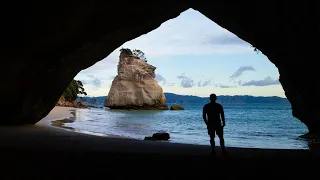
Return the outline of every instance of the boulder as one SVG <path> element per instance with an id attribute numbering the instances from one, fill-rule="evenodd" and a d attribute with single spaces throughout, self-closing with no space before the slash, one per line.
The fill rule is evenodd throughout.
<path id="1" fill-rule="evenodd" d="M 159 140 L 163 140 L 167 141 L 171 138 L 170 137 L 169 133 L 166 133 L 162 132 L 160 133 L 154 133 L 151 137 L 149 136 L 145 137 L 144 140 L 154 140 L 152 141 Z"/>
<path id="2" fill-rule="evenodd" d="M 181 106 L 177 104 L 175 104 L 171 106 L 170 109 L 171 110 L 183 110 L 185 109 Z"/>
<path id="3" fill-rule="evenodd" d="M 118 68 L 118 72 L 117 76 L 113 80 L 111 88 L 109 92 L 108 97 L 105 101 L 104 106 L 108 107 L 111 109 L 131 109 L 154 110 L 167 110 L 168 108 L 166 103 L 166 99 L 162 89 L 159 85 L 155 79 L 155 69 L 157 68 L 149 64 L 144 60 L 132 55 L 129 55 L 125 53 L 121 53 L 119 59 Z"/>
<path id="4" fill-rule="evenodd" d="M 56 104 L 56 106 L 68 107 L 81 108 L 89 108 L 90 106 L 85 105 L 82 103 L 75 100 L 71 102 L 67 101 L 59 100 Z"/>

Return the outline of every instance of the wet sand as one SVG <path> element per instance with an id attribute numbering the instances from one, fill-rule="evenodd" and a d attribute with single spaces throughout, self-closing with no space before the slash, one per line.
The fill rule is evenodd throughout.
<path id="1" fill-rule="evenodd" d="M 99 136 L 107 137 L 112 138 L 118 138 L 133 139 L 133 138 L 122 136 L 109 134 L 105 134 L 93 132 L 86 131 L 67 126 L 64 125 L 67 123 L 72 123 L 76 120 L 75 119 L 76 108 L 64 107 L 59 107 L 57 106 L 49 113 L 50 114 L 35 125 L 41 126 L 48 127 L 52 126 L 68 130 L 79 133 L 92 135 Z"/>
<path id="2" fill-rule="evenodd" d="M 1 179 L 111 179 L 128 178 L 133 179 L 140 178 L 168 178 L 183 179 L 192 177 L 196 178 L 221 176 L 226 177 L 232 176 L 234 177 L 255 175 L 259 178 L 269 176 L 276 176 L 283 175 L 287 177 L 300 175 L 307 176 L 317 175 L 318 171 L 317 165 L 320 161 L 319 151 L 307 150 L 286 150 L 264 149 L 238 148 L 228 148 L 228 156 L 222 157 L 218 149 L 216 158 L 210 158 L 208 155 L 210 151 L 210 146 L 170 143 L 138 140 L 113 137 L 96 136 L 87 134 L 79 133 L 49 125 L 52 120 L 60 120 L 72 117 L 73 108 L 55 107 L 48 116 L 35 125 L 15 127 L 0 127 L 0 136 Z"/>

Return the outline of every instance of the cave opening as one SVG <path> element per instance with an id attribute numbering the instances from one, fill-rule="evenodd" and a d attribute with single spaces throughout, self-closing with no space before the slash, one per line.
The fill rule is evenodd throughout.
<path id="1" fill-rule="evenodd" d="M 169 106 L 177 103 L 185 107 L 185 111 L 180 114 L 175 112 L 145 111 L 126 112 L 121 110 L 112 111 L 99 109 L 93 110 L 78 110 L 74 123 L 67 123 L 64 125 L 88 133 L 103 134 L 110 134 L 140 139 L 146 136 L 159 131 L 166 131 L 170 133 L 172 142 L 182 143 L 209 144 L 204 124 L 200 117 L 203 105 L 208 102 L 208 96 L 212 93 L 218 94 L 218 102 L 225 106 L 226 119 L 227 123 L 225 134 L 226 146 L 243 147 L 293 149 L 307 149 L 307 141 L 297 138 L 308 131 L 306 127 L 292 116 L 290 103 L 286 98 L 282 87 L 279 81 L 279 73 L 277 67 L 269 61 L 263 53 L 227 30 L 221 27 L 197 11 L 189 8 L 176 18 L 166 21 L 158 28 L 146 34 L 125 43 L 116 49 L 108 56 L 94 65 L 80 72 L 75 78 L 81 81 L 89 97 L 79 97 L 78 101 L 95 106 L 103 106 L 105 100 L 114 78 L 117 74 L 117 67 L 121 48 L 139 49 L 144 52 L 148 63 L 156 67 L 155 74 L 155 79 L 160 85 L 165 93 L 166 99 Z M 197 22 L 195 26 L 189 26 L 193 22 Z M 191 113 L 191 117 L 183 115 Z M 90 120 L 92 125 L 87 126 Z"/>
<path id="2" fill-rule="evenodd" d="M 230 176 L 266 174 L 266 169 L 274 175 L 304 175 L 317 172 L 314 164 L 319 162 L 319 152 L 316 147 L 309 150 L 282 150 L 246 148 L 229 148 L 230 156 L 226 158 L 219 155 L 214 163 L 208 156 L 211 147 L 172 143 L 160 143 L 114 138 L 105 138 L 67 131 L 49 126 L 49 122 L 70 116 L 70 110 L 74 117 L 65 122 L 75 120 L 91 126 L 94 118 L 113 118 L 109 125 L 111 131 L 96 135 L 116 134 L 114 126 L 126 128 L 128 132 L 143 128 L 150 129 L 150 124 L 157 123 L 156 127 L 166 126 L 164 130 L 185 125 L 189 129 L 183 128 L 170 132 L 173 138 L 182 140 L 181 132 L 193 135 L 192 131 L 200 129 L 202 136 L 206 133 L 201 119 L 192 118 L 191 110 L 198 114 L 201 107 L 182 111 L 161 111 L 170 115 L 165 116 L 153 111 L 144 111 L 152 122 L 141 123 L 141 113 L 134 111 L 126 112 L 127 116 L 120 109 L 108 114 L 106 110 L 97 108 L 87 109 L 77 109 L 65 107 L 55 107 L 57 101 L 72 79 L 81 71 L 97 63 L 104 58 L 123 43 L 156 29 L 162 23 L 177 16 L 191 7 L 197 10 L 210 19 L 252 45 L 250 52 L 256 47 L 277 67 L 280 75 L 279 80 L 291 105 L 281 109 L 275 106 L 270 106 L 260 111 L 271 110 L 263 115 L 269 120 L 259 123 L 269 123 L 271 117 L 276 117 L 271 125 L 279 131 L 273 135 L 263 126 L 249 126 L 244 122 L 232 126 L 239 130 L 244 124 L 248 127 L 244 133 L 255 130 L 251 137 L 256 138 L 262 136 L 266 137 L 264 146 L 271 144 L 268 148 L 279 148 L 288 141 L 295 141 L 302 131 L 293 136 L 291 132 L 296 132 L 294 123 L 307 126 L 309 137 L 313 138 L 320 134 L 319 105 L 318 68 L 317 63 L 319 35 L 319 7 L 316 3 L 308 1 L 236 1 L 232 0 L 192 1 L 179 2 L 175 1 L 130 2 L 116 1 L 60 1 L 49 2 L 48 1 L 19 2 L 7 1 L 3 4 L 2 39 L 2 84 L 2 116 L 0 123 L 2 161 L 4 165 L 2 177 L 25 179 L 39 177 L 71 178 L 98 177 L 141 177 L 156 171 L 158 176 L 173 177 Z M 176 85 L 181 85 L 181 81 L 192 82 L 181 75 L 191 78 L 199 89 L 197 80 L 192 74 L 194 69 L 177 72 L 178 74 L 168 75 L 159 64 L 155 64 L 158 68 L 160 74 L 170 83 L 168 79 L 174 77 L 179 80 Z M 255 71 L 246 71 L 241 77 L 250 76 L 245 83 L 263 80 L 270 75 L 269 82 L 274 82 L 278 77 L 269 74 L 262 77 L 258 77 L 262 70 L 255 66 Z M 278 128 L 279 118 L 287 119 L 286 129 L 290 129 L 291 137 L 283 136 L 283 129 Z M 235 117 L 253 117 L 259 110 L 240 112 Z M 175 126 L 162 123 L 158 117 L 175 117 L 170 119 Z M 227 117 L 226 133 L 233 131 L 230 117 Z M 148 52 L 143 48 L 150 60 L 150 65 L 157 62 L 149 54 L 159 49 Z M 99 123 L 91 130 L 95 131 L 101 127 L 107 128 L 103 121 Z M 213 82 L 224 78 L 228 79 L 232 74 L 224 76 L 214 76 Z M 228 106 L 223 102 L 227 116 L 233 115 Z M 251 147 L 245 137 L 236 135 L 244 140 L 242 146 Z M 195 21 L 182 31 L 189 31 L 191 26 L 197 26 L 199 21 Z M 180 69 L 188 66 L 189 60 L 178 64 Z M 282 117 L 275 116 L 276 110 L 285 111 Z M 165 68 L 170 69 L 174 61 L 168 61 Z M 78 131 L 81 127 L 72 126 L 68 129 Z M 192 61 L 202 62 L 200 58 L 193 56 Z M 280 85 L 261 86 L 270 93 L 267 88 Z M 203 29 L 197 36 L 204 35 L 207 29 Z M 199 122 L 199 126 L 193 123 L 191 127 L 189 121 Z M 231 142 L 233 137 L 229 136 L 225 143 Z M 259 124 L 255 117 L 250 123 Z M 221 86 L 217 95 L 223 95 Z M 262 106 L 253 106 L 248 109 L 257 109 Z M 198 141 L 197 136 L 188 140 Z M 90 94 L 88 83 L 84 85 Z M 131 118 L 131 124 L 124 121 Z M 206 84 L 202 78 L 200 85 Z M 173 121 L 182 117 L 183 121 Z M 57 121 L 56 126 L 64 123 Z M 161 82 L 161 75 L 156 77 Z M 82 79 L 90 81 L 95 78 Z M 238 105 L 238 110 L 244 107 Z M 274 141 L 274 137 L 281 138 Z M 290 118 L 285 117 L 287 112 Z M 196 63 L 190 63 L 196 67 Z"/>

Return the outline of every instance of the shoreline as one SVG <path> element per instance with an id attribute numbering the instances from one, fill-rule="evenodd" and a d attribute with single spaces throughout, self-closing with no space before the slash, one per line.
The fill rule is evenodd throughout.
<path id="1" fill-rule="evenodd" d="M 121 139 L 139 141 L 155 143 L 161 143 L 181 145 L 190 146 L 201 146 L 205 147 L 210 148 L 210 145 L 197 144 L 185 143 L 173 142 L 169 140 L 170 141 L 152 141 L 134 138 L 118 135 L 110 134 L 106 134 L 88 131 L 78 129 L 71 127 L 65 126 L 64 127 L 65 123 L 70 123 L 74 122 L 75 116 L 76 111 L 79 109 L 85 109 L 83 108 L 68 107 L 60 106 L 55 106 L 48 115 L 37 123 L 34 125 L 49 129 L 63 131 L 71 133 L 75 133 L 81 135 L 99 137 L 111 139 Z M 275 151 L 310 151 L 310 149 L 286 149 L 264 148 L 241 147 L 238 147 L 228 146 L 227 149 L 248 149 L 255 150 L 270 151 L 268 150 Z M 220 146 L 216 146 L 216 148 L 220 149 Z"/>
<path id="2" fill-rule="evenodd" d="M 71 107 L 59 106 L 55 106 L 48 115 L 37 123 L 34 125 L 44 126 L 42 127 L 51 128 L 57 128 L 61 130 L 89 135 L 104 137 L 110 138 L 125 139 L 130 139 L 142 141 L 147 141 L 145 140 L 121 135 L 111 134 L 107 134 L 89 131 L 79 129 L 71 127 L 65 126 L 65 123 L 73 123 L 75 118 L 75 114 L 77 110 L 82 109 L 91 109 L 89 108 L 81 108 Z M 173 142 L 169 139 L 168 141 L 155 141 L 153 142 L 172 143 L 178 144 L 197 145 L 203 145 L 201 144 L 181 143 L 177 142 Z M 114 110 L 118 110 L 116 109 L 111 109 Z"/>
<path id="3" fill-rule="evenodd" d="M 111 134 L 106 134 L 88 131 L 78 129 L 71 127 L 65 126 L 65 123 L 73 123 L 75 118 L 75 114 L 78 108 L 79 109 L 84 109 L 82 108 L 69 107 L 59 106 L 55 106 L 48 115 L 37 123 L 35 125 L 41 126 L 49 128 L 57 128 L 62 130 L 69 131 L 76 133 L 80 133 L 82 134 L 98 136 L 110 138 L 132 139 L 134 139 L 134 138 L 123 136 Z"/>
<path id="4" fill-rule="evenodd" d="M 123 136 L 112 134 L 106 134 L 88 131 L 83 130 L 65 126 L 64 127 L 65 123 L 73 123 L 75 118 L 75 114 L 78 109 L 84 109 L 82 108 L 69 107 L 59 106 L 55 106 L 46 117 L 45 117 L 35 124 L 36 126 L 40 126 L 48 128 L 56 128 L 61 130 L 84 134 L 104 137 L 111 138 L 131 139 L 135 139 L 134 138 Z"/>
<path id="5" fill-rule="evenodd" d="M 106 134 L 95 132 L 87 131 L 71 127 L 65 126 L 65 123 L 72 123 L 75 121 L 70 119 L 73 117 L 59 120 L 55 120 L 49 121 L 52 123 L 48 125 L 52 127 L 54 127 L 61 128 L 59 129 L 67 130 L 78 133 L 86 134 L 90 135 L 106 137 L 111 138 L 120 138 L 131 139 L 135 139 L 133 138 L 132 138 L 124 136 L 112 134 Z"/>
<path id="6" fill-rule="evenodd" d="M 75 118 L 77 110 L 86 109 L 86 108 L 65 107 L 63 106 L 55 106 L 48 115 L 37 123 L 35 124 L 46 128 L 52 128 L 70 132 L 82 134 L 87 135 L 105 137 L 109 138 L 124 139 L 129 139 L 134 140 L 145 141 L 147 140 L 142 139 L 113 134 L 106 134 L 102 133 L 83 130 L 71 127 L 65 126 L 66 123 L 73 123 L 75 120 Z M 227 146 L 230 148 L 260 149 L 273 150 L 310 150 L 310 146 L 309 148 L 293 149 L 295 148 L 283 148 L 285 149 L 277 148 L 269 148 L 249 147 L 245 147 Z M 197 146 L 206 146 L 210 147 L 210 145 L 202 144 L 197 144 L 178 142 L 173 142 L 169 139 L 168 141 L 150 141 L 153 142 L 169 143 L 176 144 L 192 145 Z M 218 147 L 220 146 L 215 146 Z"/>

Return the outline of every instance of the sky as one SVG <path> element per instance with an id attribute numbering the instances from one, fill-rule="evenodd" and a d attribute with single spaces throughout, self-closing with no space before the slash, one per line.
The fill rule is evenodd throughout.
<path id="1" fill-rule="evenodd" d="M 168 92 L 185 95 L 194 95 L 204 97 L 208 96 L 212 93 L 219 95 L 242 95 L 265 96 L 276 96 L 285 97 L 283 89 L 279 82 L 279 73 L 277 67 L 269 61 L 267 57 L 261 52 L 255 52 L 251 45 L 209 19 L 196 10 L 190 9 L 183 12 L 177 17 L 163 23 L 156 29 L 150 32 L 125 43 L 116 49 L 108 56 L 90 67 L 79 72 L 75 79 L 82 81 L 85 89 L 89 96 L 107 96 L 113 79 L 117 74 L 117 65 L 120 53 L 120 48 L 140 49 L 144 52 L 149 64 L 157 67 L 156 72 L 156 79 L 166 93 Z"/>

